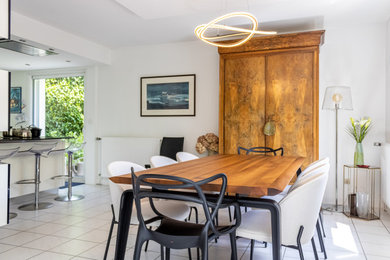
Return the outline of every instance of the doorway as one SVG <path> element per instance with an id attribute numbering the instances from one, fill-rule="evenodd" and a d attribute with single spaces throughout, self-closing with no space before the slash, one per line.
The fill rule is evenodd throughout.
<path id="1" fill-rule="evenodd" d="M 70 137 L 66 146 L 72 145 L 76 147 L 78 146 L 82 147 L 84 140 L 83 130 L 84 126 L 84 75 L 74 75 L 76 76 L 57 77 L 33 78 L 33 124 L 42 129 L 42 135 L 46 137 Z M 79 175 L 83 175 L 84 163 L 84 152 L 82 148 L 73 154 L 73 161 L 75 166 L 75 170 Z"/>

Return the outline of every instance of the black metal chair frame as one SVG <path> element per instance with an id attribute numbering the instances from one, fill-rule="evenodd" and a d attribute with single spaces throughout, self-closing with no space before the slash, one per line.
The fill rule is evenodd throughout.
<path id="1" fill-rule="evenodd" d="M 282 147 L 275 149 L 268 147 L 256 147 L 246 148 L 239 146 L 237 150 L 238 150 L 238 154 L 241 154 L 241 150 L 245 151 L 245 155 L 252 153 L 266 154 L 271 153 L 275 156 L 277 156 L 277 152 L 280 151 L 281 151 L 280 156 L 282 156 L 284 155 L 284 151 L 283 147 Z M 249 259 L 252 259 L 253 255 L 253 250 L 255 242 L 256 241 L 252 239 L 251 242 L 251 258 Z M 229 218 L 231 222 L 231 217 L 230 208 L 229 210 Z M 267 247 L 267 242 L 262 242 L 264 243 L 264 247 Z M 245 207 L 245 212 L 247 212 L 247 207 Z"/>
<path id="2" fill-rule="evenodd" d="M 246 148 L 239 146 L 238 149 L 238 154 L 241 154 L 241 150 L 245 151 L 246 156 L 247 155 L 251 153 L 260 153 L 262 154 L 273 153 L 274 156 L 276 156 L 278 151 L 280 151 L 280 155 L 283 156 L 284 152 L 284 151 L 283 147 L 282 147 L 275 149 L 268 147 L 256 147 Z"/>
<path id="3" fill-rule="evenodd" d="M 222 204 L 227 184 L 227 176 L 221 173 L 200 181 L 196 182 L 181 177 L 155 174 L 145 174 L 137 177 L 132 168 L 132 175 L 134 199 L 137 211 L 137 215 L 139 223 L 136 243 L 134 250 L 134 259 L 139 260 L 142 249 L 142 246 L 145 241 L 152 240 L 160 244 L 162 256 L 163 257 L 164 246 L 165 248 L 166 259 L 169 259 L 170 249 L 200 248 L 202 253 L 202 260 L 208 259 L 208 242 L 222 235 L 229 234 L 232 250 L 231 259 L 237 259 L 236 236 L 236 228 L 240 225 L 241 221 L 240 206 L 235 202 L 228 204 Z M 173 220 L 160 213 L 153 205 L 153 199 L 162 199 L 188 201 L 202 205 L 206 219 L 205 224 L 197 224 Z M 234 206 L 236 218 L 235 223 L 229 226 L 215 226 L 215 220 L 219 209 L 224 208 L 230 206 Z M 214 181 L 222 181 L 220 192 L 215 201 L 208 201 L 201 187 L 201 186 Z M 141 199 L 148 199 L 153 210 L 157 216 L 146 221 L 142 216 Z M 171 190 L 181 190 L 183 189 L 195 189 L 197 193 L 172 193 Z M 157 229 L 153 230 L 148 229 L 146 225 L 156 221 L 160 221 L 160 225 Z M 163 181 L 171 181 L 176 184 L 161 184 Z M 153 188 L 144 190 L 140 188 L 141 185 Z M 175 231 L 173 230 L 179 226 L 179 230 Z"/>

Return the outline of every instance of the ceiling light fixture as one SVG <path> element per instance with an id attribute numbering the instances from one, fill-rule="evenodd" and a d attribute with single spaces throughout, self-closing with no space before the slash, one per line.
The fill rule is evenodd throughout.
<path id="1" fill-rule="evenodd" d="M 219 17 L 213 20 L 207 24 L 202 24 L 197 26 L 194 31 L 197 37 L 201 40 L 205 42 L 214 46 L 221 47 L 235 47 L 245 43 L 251 39 L 255 34 L 274 35 L 278 32 L 272 31 L 258 31 L 258 22 L 255 16 L 249 13 L 243 12 L 233 12 Z M 249 19 L 252 24 L 251 29 L 247 29 L 238 27 L 223 25 L 219 22 L 232 18 L 236 18 L 237 17 L 241 17 Z M 205 35 L 208 29 L 218 29 L 236 32 L 234 33 L 224 35 L 208 36 Z M 237 41 L 226 43 L 220 42 L 216 42 L 218 40 L 232 37 L 245 37 Z"/>

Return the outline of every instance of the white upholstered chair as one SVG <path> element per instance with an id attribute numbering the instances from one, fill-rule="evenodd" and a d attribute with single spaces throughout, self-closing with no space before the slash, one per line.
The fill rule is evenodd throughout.
<path id="1" fill-rule="evenodd" d="M 132 189 L 132 185 L 124 184 L 116 184 L 109 180 L 109 186 L 112 204 L 111 206 L 113 215 L 108 238 L 105 252 L 104 259 L 106 259 L 111 238 L 114 224 L 117 224 L 119 219 L 120 202 L 123 191 L 130 189 Z M 177 220 L 183 221 L 187 219 L 190 213 L 190 208 L 183 202 L 162 200 L 154 201 L 154 205 L 158 211 L 165 215 Z M 116 161 L 108 164 L 108 169 L 109 177 L 111 177 L 130 173 L 133 166 L 135 172 L 145 170 L 145 168 L 137 164 L 131 162 L 125 161 Z M 142 212 L 146 219 L 150 219 L 156 215 L 152 209 L 148 201 L 142 204 Z M 138 224 L 138 221 L 135 206 L 133 203 L 132 215 L 131 220 L 131 224 Z"/>
<path id="2" fill-rule="evenodd" d="M 170 158 L 163 156 L 153 156 L 150 158 L 150 162 L 152 166 L 152 168 L 162 167 L 165 166 L 178 163 L 178 161 L 176 161 Z M 199 222 L 198 209 L 197 210 L 198 204 L 190 202 L 186 201 L 188 202 L 184 202 L 190 207 L 190 212 L 188 220 L 190 220 L 192 212 L 193 209 L 195 213 L 195 222 L 197 223 Z"/>
<path id="3" fill-rule="evenodd" d="M 271 199 L 276 201 L 278 202 L 282 200 L 293 188 L 301 184 L 299 183 L 304 180 L 307 176 L 321 172 L 326 171 L 328 172 L 330 167 L 329 162 L 320 160 L 310 164 L 297 178 L 293 185 L 288 185 L 282 192 L 276 195 L 272 196 L 263 196 L 263 198 Z M 316 163 L 319 162 L 321 163 Z M 308 167 L 311 166 L 310 168 Z"/>
<path id="4" fill-rule="evenodd" d="M 328 178 L 328 171 L 323 172 L 309 176 L 303 180 L 300 185 L 291 190 L 279 203 L 281 216 L 281 239 L 282 245 L 299 250 L 301 260 L 303 258 L 302 244 L 308 243 L 311 240 L 316 259 L 318 259 L 313 237 L 315 231 L 316 225 Z M 259 241 L 272 242 L 271 222 L 269 210 L 252 210 L 242 215 L 242 220 L 241 225 L 237 230 L 237 236 Z M 253 250 L 254 244 L 252 241 L 251 246 L 251 259 L 253 259 Z"/>
<path id="5" fill-rule="evenodd" d="M 156 155 L 158 156 L 152 156 L 150 159 L 151 164 L 152 168 L 155 168 L 169 165 L 177 163 L 178 162 L 172 159 L 164 156 Z"/>
<path id="6" fill-rule="evenodd" d="M 300 177 L 302 177 L 304 176 L 309 172 L 315 168 L 316 168 L 321 165 L 325 164 L 329 164 L 329 157 L 324 157 L 326 158 L 323 158 L 313 162 L 306 167 L 302 172 L 300 175 Z"/>
<path id="7" fill-rule="evenodd" d="M 289 187 L 282 192 L 276 195 L 272 196 L 264 196 L 263 198 L 271 199 L 280 202 L 283 198 L 287 196 L 289 192 L 293 191 L 296 187 L 298 187 L 303 184 L 308 177 L 315 175 L 320 174 L 324 171 L 328 173 L 330 168 L 329 160 L 320 160 L 315 162 L 308 166 L 312 166 L 307 170 L 305 169 L 299 176 L 293 185 L 288 185 Z M 325 231 L 323 225 L 322 216 L 320 211 L 318 218 L 319 216 L 319 221 L 317 224 L 317 228 L 318 238 L 320 243 L 321 251 L 324 255 L 326 259 L 327 255 L 324 242 L 322 236 L 326 237 L 325 236 Z M 321 226 L 322 228 L 322 233 L 321 230 Z M 318 162 L 320 163 L 315 163 Z"/>
<path id="8" fill-rule="evenodd" d="M 176 155 L 177 162 L 181 162 L 188 161 L 196 159 L 199 159 L 199 157 L 193 154 L 186 152 L 178 152 Z"/>

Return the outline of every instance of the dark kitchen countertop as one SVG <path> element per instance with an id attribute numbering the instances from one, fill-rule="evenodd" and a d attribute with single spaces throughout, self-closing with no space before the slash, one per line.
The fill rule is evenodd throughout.
<path id="1" fill-rule="evenodd" d="M 1 137 L 0 140 L 0 144 L 3 143 L 15 143 L 32 142 L 36 142 L 50 140 L 68 139 L 72 139 L 74 137 L 47 137 L 31 138 L 13 137 Z"/>

